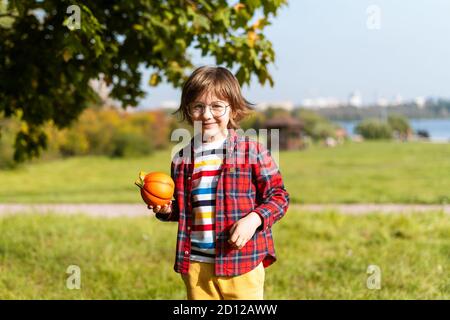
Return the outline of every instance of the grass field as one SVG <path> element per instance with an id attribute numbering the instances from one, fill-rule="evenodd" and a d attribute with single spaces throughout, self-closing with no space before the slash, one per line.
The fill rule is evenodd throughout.
<path id="1" fill-rule="evenodd" d="M 273 227 L 278 261 L 266 270 L 265 297 L 271 299 L 430 299 L 438 298 L 450 299 L 450 238 L 450 219 L 439 211 L 427 214 L 393 215 L 374 214 L 357 216 L 336 214 L 332 212 L 314 213 L 289 211 L 285 218 Z M 81 215 L 72 216 L 50 215 L 16 215 L 0 217 L 0 299 L 185 299 L 184 287 L 180 276 L 172 270 L 175 248 L 176 224 L 160 222 L 153 217 L 131 218 L 92 218 Z M 81 269 L 81 290 L 66 289 L 66 270 L 69 265 L 78 265 Z M 381 290 L 370 290 L 366 287 L 367 269 L 371 263 L 381 268 Z"/>
<path id="2" fill-rule="evenodd" d="M 304 151 L 281 152 L 280 157 L 280 168 L 293 203 L 450 203 L 450 144 L 411 143 L 387 142 L 350 143 L 334 148 L 316 146 Z M 149 157 L 134 159 L 111 159 L 104 157 L 87 157 L 30 164 L 11 171 L 0 171 L 0 202 L 17 203 L 115 203 L 142 202 L 137 189 L 133 184 L 140 170 L 169 172 L 170 164 L 170 150 L 158 152 Z"/>

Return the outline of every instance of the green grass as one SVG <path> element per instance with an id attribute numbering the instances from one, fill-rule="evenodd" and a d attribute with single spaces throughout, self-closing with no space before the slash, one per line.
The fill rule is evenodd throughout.
<path id="1" fill-rule="evenodd" d="M 379 142 L 349 143 L 336 148 L 317 147 L 307 152 L 287 152 L 282 154 L 281 169 L 286 181 L 287 188 L 291 191 L 292 201 L 303 203 L 421 203 L 428 204 L 437 203 L 441 204 L 450 203 L 450 144 L 410 143 L 392 142 Z"/>
<path id="2" fill-rule="evenodd" d="M 280 152 L 280 169 L 293 202 L 300 203 L 450 203 L 450 144 L 408 143 L 382 141 L 378 142 L 350 143 L 334 148 L 316 146 L 304 151 Z M 111 159 L 104 157 L 73 158 L 48 162 L 33 163 L 10 171 L 0 171 L 0 202 L 15 203 L 116 203 L 141 202 L 139 192 L 133 184 L 140 170 L 170 172 L 170 150 L 160 151 L 149 157 L 132 159 Z"/>
<path id="3" fill-rule="evenodd" d="M 340 215 L 333 212 L 313 213 L 289 211 L 285 218 L 274 226 L 274 235 L 278 262 L 266 269 L 265 299 L 450 299 L 450 238 L 450 219 L 440 211 L 426 214 L 392 215 L 373 214 L 361 216 Z M 176 224 L 160 222 L 153 217 L 131 218 L 92 218 L 81 215 L 70 216 L 48 215 L 18 215 L 0 217 L 0 299 L 185 299 L 184 286 L 180 277 L 172 268 L 175 250 Z M 381 267 L 381 290 L 370 290 L 366 288 L 367 268 L 371 263 Z M 66 270 L 69 265 L 78 265 L 81 269 L 81 290 L 66 289 Z"/>

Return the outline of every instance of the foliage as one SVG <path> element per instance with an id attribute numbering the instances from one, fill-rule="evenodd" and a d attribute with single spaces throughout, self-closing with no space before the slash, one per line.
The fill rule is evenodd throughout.
<path id="1" fill-rule="evenodd" d="M 367 139 L 391 139 L 393 134 L 392 129 L 389 124 L 380 120 L 376 119 L 367 119 L 360 122 L 355 128 L 355 132 L 361 135 Z"/>
<path id="2" fill-rule="evenodd" d="M 81 155 L 105 155 L 113 157 L 123 157 L 149 155 L 155 147 L 155 142 L 159 141 L 157 137 L 166 133 L 159 128 L 166 126 L 168 119 L 160 119 L 157 125 L 154 114 L 159 114 L 159 112 L 142 112 L 127 114 L 114 109 L 108 109 L 100 110 L 88 109 L 81 115 L 80 120 L 63 132 L 65 132 L 56 143 L 58 143 L 61 154 L 66 156 Z M 165 147 L 161 144 L 156 147 Z"/>
<path id="3" fill-rule="evenodd" d="M 7 168 L 12 168 L 16 166 L 16 164 L 13 160 L 13 156 L 14 150 L 13 146 L 14 144 L 14 135 L 18 132 L 19 128 L 19 123 L 5 119 L 0 115 L 0 169 Z"/>
<path id="4" fill-rule="evenodd" d="M 96 109 L 88 108 L 81 115 L 78 120 L 65 129 L 59 129 L 51 123 L 44 125 L 44 132 L 49 138 L 48 146 L 41 156 L 40 160 L 48 160 L 63 157 L 93 155 L 104 155 L 112 157 L 128 157 L 149 155 L 156 149 L 167 148 L 169 144 L 169 129 L 177 125 L 174 120 L 162 111 L 157 111 L 125 113 L 113 108 Z M 0 119 L 0 124 L 3 128 L 3 137 L 0 141 L 0 167 L 7 168 L 16 164 L 13 160 L 13 151 L 12 144 L 14 140 L 14 134 L 20 130 L 20 122 L 17 118 Z"/>
<path id="5" fill-rule="evenodd" d="M 411 127 L 408 121 L 404 116 L 397 114 L 392 114 L 390 115 L 389 115 L 387 120 L 389 125 L 396 136 L 400 137 L 401 139 L 405 139 L 412 131 Z"/>
<path id="6" fill-rule="evenodd" d="M 397 114 L 389 114 L 387 121 L 383 121 L 373 118 L 364 120 L 359 123 L 355 128 L 355 132 L 361 134 L 364 138 L 369 139 L 390 139 L 394 137 L 403 140 L 405 140 L 412 131 L 411 126 L 409 123 L 408 119 L 401 115 Z"/>
<path id="7" fill-rule="evenodd" d="M 303 124 L 303 130 L 307 136 L 310 136 L 313 140 L 317 140 L 324 139 L 328 137 L 335 137 L 336 133 L 337 126 L 328 120 L 317 113 L 311 110 L 301 108 L 295 110 L 294 114 Z"/>
<path id="8" fill-rule="evenodd" d="M 110 154 L 110 156 L 115 157 L 122 157 L 139 156 L 148 155 L 152 151 L 153 147 L 152 140 L 140 134 L 134 130 L 120 129 L 114 132 L 111 143 L 112 147 Z"/>
<path id="9" fill-rule="evenodd" d="M 236 75 L 241 84 L 249 84 L 252 75 L 256 75 L 260 83 L 274 85 L 267 67 L 274 62 L 275 54 L 271 43 L 263 34 L 264 29 L 282 6 L 286 4 L 286 0 L 253 0 L 231 6 L 226 0 L 200 1 L 154 1 L 142 0 L 110 2 L 106 1 L 32 0 L 23 0 L 2 2 L 0 9 L 0 109 L 6 117 L 16 116 L 24 124 L 16 136 L 14 159 L 18 161 L 37 156 L 47 144 L 47 137 L 43 128 L 49 120 L 58 128 L 68 127 L 90 105 L 99 99 L 89 84 L 90 80 L 101 78 L 111 87 L 110 97 L 120 102 L 123 107 L 136 106 L 144 94 L 141 84 L 143 71 L 148 68 L 152 72 L 148 84 L 154 87 L 164 80 L 176 87 L 180 87 L 193 67 L 192 51 L 197 50 L 204 56 L 214 57 L 217 63 L 236 71 Z M 76 24 L 76 14 L 80 17 L 80 29 Z M 68 12 L 69 7 L 75 10 Z"/>
<path id="10" fill-rule="evenodd" d="M 388 107 L 380 106 L 369 106 L 365 108 L 361 108 L 353 106 L 344 106 L 329 108 L 321 108 L 315 111 L 330 120 L 340 121 L 359 120 L 384 116 L 384 114 L 400 114 L 409 119 L 442 118 L 450 118 L 450 100 L 442 99 L 427 99 L 424 106 L 419 106 L 415 103 L 407 103 Z"/>
<path id="11" fill-rule="evenodd" d="M 273 118 L 278 117 L 290 116 L 290 112 L 287 110 L 279 107 L 271 106 L 264 111 L 264 115 L 269 119 Z"/>
<path id="12" fill-rule="evenodd" d="M 251 113 L 239 123 L 240 126 L 244 131 L 250 129 L 258 130 L 262 128 L 263 124 L 266 120 L 267 118 L 264 113 L 255 111 Z"/>

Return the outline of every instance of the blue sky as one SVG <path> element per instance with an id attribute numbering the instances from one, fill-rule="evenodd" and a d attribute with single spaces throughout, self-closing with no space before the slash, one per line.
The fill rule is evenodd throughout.
<path id="1" fill-rule="evenodd" d="M 243 88 L 244 95 L 254 103 L 267 102 L 290 101 L 297 105 L 305 98 L 326 97 L 334 97 L 345 100 L 352 91 L 360 91 L 365 103 L 374 101 L 381 96 L 390 99 L 399 94 L 406 100 L 421 96 L 431 96 L 450 97 L 450 42 L 448 38 L 450 34 L 450 0 L 381 0 L 377 1 L 355 0 L 291 0 L 288 5 L 272 20 L 273 24 L 266 29 L 266 35 L 272 41 L 276 54 L 276 63 L 269 68 L 275 82 L 274 87 L 259 85 L 256 80 Z M 154 88 L 146 86 L 148 75 L 143 82 L 148 95 L 141 103 L 141 107 L 155 107 L 167 101 L 179 102 L 181 91 L 165 84 Z M 367 12 L 368 7 L 374 5 L 380 10 L 379 29 L 368 29 L 367 24 L 371 17 Z M 197 57 L 193 60 L 196 65 L 213 64 L 214 59 Z"/>

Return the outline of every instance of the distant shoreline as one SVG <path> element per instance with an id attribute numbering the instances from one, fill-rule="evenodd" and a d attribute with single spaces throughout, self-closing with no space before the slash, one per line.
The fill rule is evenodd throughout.
<path id="1" fill-rule="evenodd" d="M 442 118 L 426 119 L 421 119 L 411 118 L 413 119 L 408 119 L 415 133 L 419 130 L 423 130 L 428 132 L 430 136 L 428 141 L 423 140 L 427 142 L 440 143 L 450 143 L 450 118 L 440 119 Z M 349 120 L 345 121 L 337 120 L 329 120 L 343 127 L 350 135 L 354 135 L 354 129 L 358 123 L 363 120 Z"/>
<path id="2" fill-rule="evenodd" d="M 409 119 L 450 119 L 450 100 L 439 99 L 437 100 L 430 100 L 422 106 L 419 106 L 413 103 L 386 107 L 378 106 L 354 107 L 356 106 L 343 106 L 332 108 L 313 108 L 311 110 L 332 121 L 354 121 L 369 118 L 384 118 L 391 114 L 396 114 L 401 115 Z"/>

